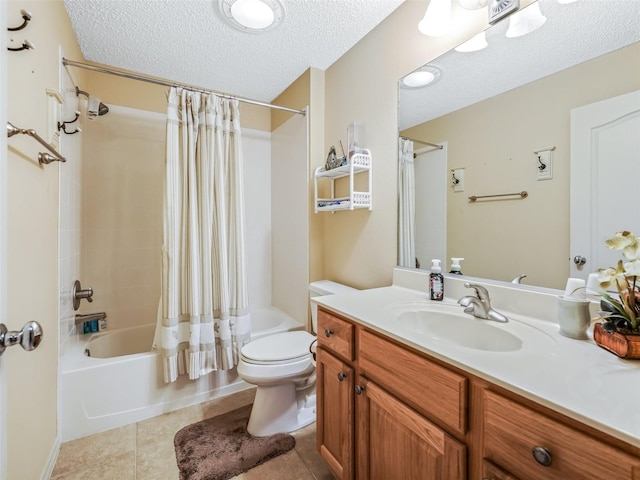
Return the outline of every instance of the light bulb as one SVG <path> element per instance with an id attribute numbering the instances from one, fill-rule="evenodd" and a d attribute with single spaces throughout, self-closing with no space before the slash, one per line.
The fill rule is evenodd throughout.
<path id="1" fill-rule="evenodd" d="M 451 0 L 431 0 L 427 8 L 423 19 L 419 22 L 418 27 L 419 31 L 425 35 L 434 37 L 443 35 L 448 32 L 451 26 Z"/>

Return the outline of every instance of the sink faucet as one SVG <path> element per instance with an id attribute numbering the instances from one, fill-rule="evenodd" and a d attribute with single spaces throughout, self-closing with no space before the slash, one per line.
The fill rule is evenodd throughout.
<path id="1" fill-rule="evenodd" d="M 522 279 L 526 278 L 528 276 L 524 273 L 517 276 L 511 280 L 511 283 L 517 284 L 521 284 Z"/>
<path id="2" fill-rule="evenodd" d="M 505 323 L 508 322 L 508 318 L 502 314 L 496 311 L 491 307 L 490 302 L 489 294 L 486 288 L 480 285 L 467 282 L 463 285 L 467 288 L 471 288 L 475 290 L 476 296 L 464 296 L 458 300 L 458 304 L 465 307 L 464 312 L 472 315 L 477 318 L 492 320 Z"/>

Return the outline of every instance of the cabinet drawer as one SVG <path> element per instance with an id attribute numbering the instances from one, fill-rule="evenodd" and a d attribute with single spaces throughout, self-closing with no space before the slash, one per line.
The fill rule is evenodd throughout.
<path id="1" fill-rule="evenodd" d="M 337 317 L 321 309 L 318 309 L 318 344 L 324 348 L 333 352 L 350 361 L 354 360 L 354 325 L 347 321 Z"/>
<path id="2" fill-rule="evenodd" d="M 592 479 L 601 479 L 616 480 L 640 478 L 640 459 L 627 454 L 605 443 L 491 391 L 485 390 L 483 394 L 483 457 L 490 460 L 500 467 L 518 476 L 521 480 Z M 534 452 L 538 454 L 539 462 L 534 456 Z M 548 463 L 547 467 L 541 463 Z"/>
<path id="3" fill-rule="evenodd" d="M 503 471 L 487 460 L 483 460 L 483 467 L 482 480 L 518 480 L 517 478 Z"/>
<path id="4" fill-rule="evenodd" d="M 464 434 L 467 428 L 467 402 L 468 380 L 462 376 L 436 364 L 417 354 L 404 349 L 376 335 L 364 330 L 359 330 L 359 364 L 366 377 L 375 380 L 382 386 L 402 399 L 428 418 L 452 432 Z"/>

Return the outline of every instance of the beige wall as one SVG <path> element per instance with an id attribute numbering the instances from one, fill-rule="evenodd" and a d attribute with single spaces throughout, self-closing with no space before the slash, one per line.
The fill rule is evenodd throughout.
<path id="1" fill-rule="evenodd" d="M 448 142 L 448 168 L 465 167 L 465 191 L 457 194 L 449 187 L 447 202 L 447 257 L 455 256 L 464 257 L 464 274 L 508 281 L 521 273 L 527 273 L 526 284 L 563 288 L 569 273 L 569 215 L 570 109 L 636 90 L 640 87 L 640 70 L 629 68 L 640 56 L 640 43 L 604 56 L 407 130 L 402 133 L 413 138 L 427 138 Z M 537 158 L 532 152 L 556 146 L 553 155 L 553 180 L 537 181 Z M 467 196 L 523 191 L 530 193 L 526 200 L 474 203 L 468 202 Z M 499 228 L 494 232 L 488 227 L 495 224 L 496 217 L 501 219 Z"/>
<path id="2" fill-rule="evenodd" d="M 327 278 L 361 288 L 366 288 L 391 284 L 392 268 L 396 265 L 397 249 L 397 82 L 400 77 L 438 56 L 486 27 L 486 10 L 465 11 L 454 5 L 453 16 L 456 32 L 436 39 L 419 34 L 417 24 L 424 15 L 427 2 L 409 0 L 403 4 L 382 23 L 329 68 L 326 72 L 325 156 L 330 146 L 346 139 L 346 128 L 352 120 L 364 121 L 368 146 L 373 154 L 373 211 L 362 210 L 351 212 L 347 211 L 324 215 L 324 273 Z M 530 1 L 521 1 L 522 6 L 529 5 Z"/>
<path id="3" fill-rule="evenodd" d="M 41 168 L 37 162 L 37 153 L 43 150 L 38 143 L 23 134 L 8 139 L 8 247 L 9 255 L 7 268 L 8 286 L 8 317 L 11 321 L 10 329 L 19 329 L 28 320 L 39 320 L 44 330 L 43 342 L 37 350 L 27 352 L 15 347 L 2 359 L 8 371 L 8 413 L 8 478 L 38 479 L 47 474 L 55 455 L 57 432 L 58 304 L 58 250 L 59 170 L 68 166 L 55 163 Z M 1 52 L 8 57 L 8 98 L 7 119 L 19 127 L 34 129 L 44 137 L 47 131 L 47 89 L 60 90 L 58 49 L 61 44 L 65 53 L 78 57 L 80 53 L 62 1 L 21 1 L 3 2 L 9 26 L 21 23 L 20 9 L 28 9 L 34 17 L 27 28 L 19 32 L 8 34 L 10 45 L 20 45 L 25 37 L 36 46 L 36 50 L 17 52 Z"/>

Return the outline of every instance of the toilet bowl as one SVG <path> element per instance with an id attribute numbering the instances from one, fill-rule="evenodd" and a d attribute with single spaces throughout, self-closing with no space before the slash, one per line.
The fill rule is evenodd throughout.
<path id="1" fill-rule="evenodd" d="M 316 417 L 315 408 L 315 365 L 312 358 L 311 346 L 316 337 L 305 331 L 292 331 L 264 337 L 249 343 L 242 348 L 237 368 L 238 375 L 246 382 L 257 386 L 255 398 L 247 428 L 251 435 L 259 437 L 267 436 L 282 432 L 292 432 L 314 422 Z M 309 284 L 309 298 L 324 295 L 357 291 L 350 287 L 325 280 Z M 311 301 L 312 319 L 312 328 L 315 333 L 317 324 L 316 304 Z"/>

